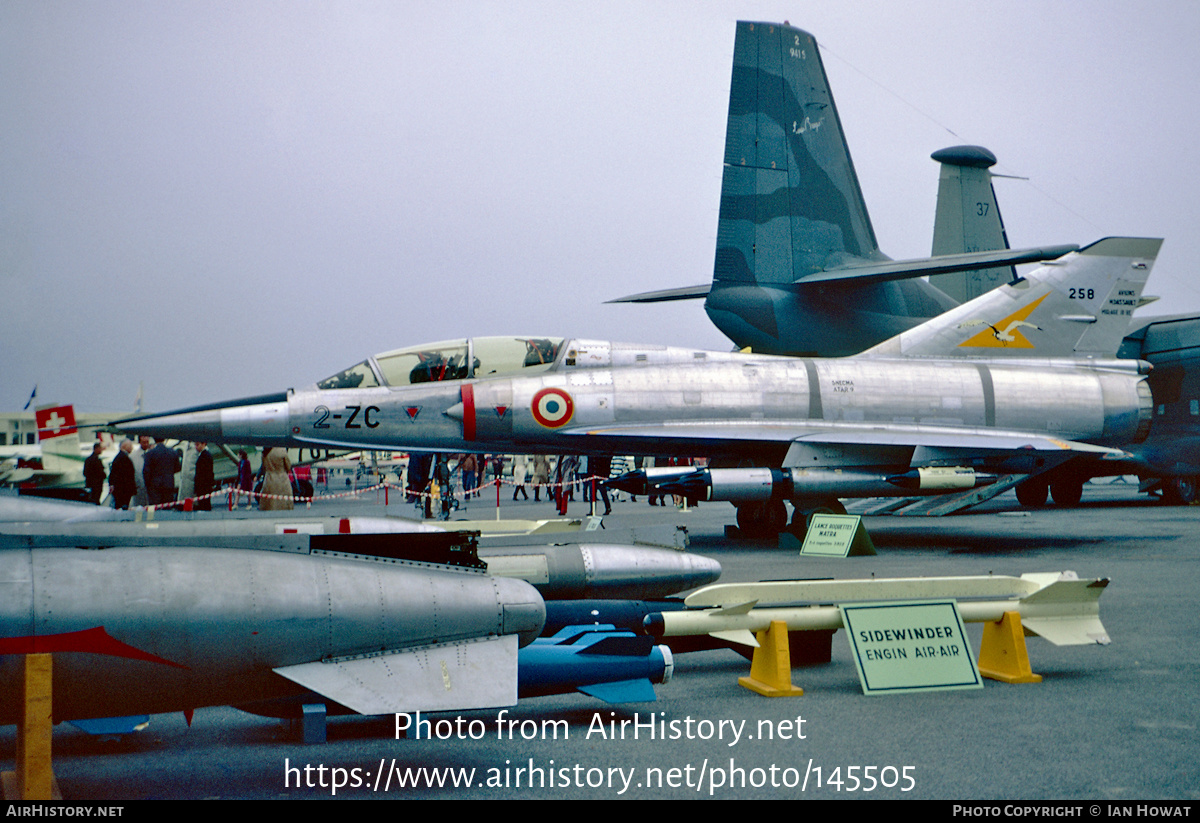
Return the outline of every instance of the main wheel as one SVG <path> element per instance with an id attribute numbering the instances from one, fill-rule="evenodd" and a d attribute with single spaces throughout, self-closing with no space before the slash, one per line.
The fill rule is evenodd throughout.
<path id="1" fill-rule="evenodd" d="M 1062 507 L 1074 507 L 1080 503 L 1083 489 L 1083 479 L 1068 477 L 1055 480 L 1050 486 L 1050 493 L 1056 505 Z"/>
<path id="2" fill-rule="evenodd" d="M 1193 476 L 1177 476 L 1164 478 L 1162 488 L 1164 502 L 1174 505 L 1187 505 L 1197 500 L 1197 489 L 1200 484 L 1200 478 Z"/>
<path id="3" fill-rule="evenodd" d="M 1045 481 L 1039 478 L 1034 478 L 1022 482 L 1016 486 L 1016 495 L 1020 504 L 1027 507 L 1040 507 L 1045 505 L 1047 499 L 1048 485 Z"/>
<path id="4" fill-rule="evenodd" d="M 766 538 L 776 536 L 787 524 L 787 512 L 783 501 L 768 501 L 760 503 L 748 503 L 737 507 L 737 520 L 738 526 L 743 535 L 749 538 Z"/>

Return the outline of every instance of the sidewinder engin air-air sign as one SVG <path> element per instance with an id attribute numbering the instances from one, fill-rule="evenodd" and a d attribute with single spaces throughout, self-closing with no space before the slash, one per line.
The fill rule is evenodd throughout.
<path id="1" fill-rule="evenodd" d="M 955 601 L 893 602 L 844 605 L 840 608 L 864 694 L 871 695 L 904 692 L 982 688 L 982 681 L 969 645 Z"/>

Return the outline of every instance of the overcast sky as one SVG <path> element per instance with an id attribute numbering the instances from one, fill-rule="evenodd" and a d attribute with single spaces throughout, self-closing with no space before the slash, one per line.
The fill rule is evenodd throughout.
<path id="1" fill-rule="evenodd" d="M 995 183 L 1012 246 L 1087 242 L 1112 233 L 1166 238 L 1146 291 L 1164 299 L 1141 313 L 1200 312 L 1197 145 L 1200 5 L 1194 2 L 854 2 L 328 2 L 71 2 L 3 0 L 0 4 L 0 295 L 0 410 L 19 411 L 36 382 L 40 402 L 73 402 L 83 411 L 130 411 L 142 381 L 147 412 L 263 393 L 311 383 L 376 352 L 438 339 L 495 334 L 579 336 L 729 349 L 697 302 L 604 306 L 607 299 L 639 291 L 705 283 L 711 278 L 735 20 L 788 21 L 815 34 L 882 250 L 896 259 L 929 254 L 938 170 L 929 153 L 956 143 L 984 144 L 1001 160 L 996 172 L 1031 178 Z"/>

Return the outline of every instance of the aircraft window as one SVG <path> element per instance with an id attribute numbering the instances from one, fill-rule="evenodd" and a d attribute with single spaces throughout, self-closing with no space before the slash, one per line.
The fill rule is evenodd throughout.
<path id="1" fill-rule="evenodd" d="M 536 367 L 547 368 L 554 362 L 563 343 L 562 339 L 539 338 L 483 337 L 472 340 L 477 361 L 475 373 L 476 377 L 496 374 L 515 373 L 527 369 Z"/>
<path id="2" fill-rule="evenodd" d="M 384 379 L 389 386 L 399 386 L 422 383 L 464 379 L 468 376 L 467 347 L 465 341 L 451 344 L 434 344 L 430 346 L 381 355 L 376 358 Z"/>
<path id="3" fill-rule="evenodd" d="M 363 362 L 330 377 L 317 383 L 318 389 L 342 389 L 372 387 L 379 385 L 377 380 L 368 362 Z"/>

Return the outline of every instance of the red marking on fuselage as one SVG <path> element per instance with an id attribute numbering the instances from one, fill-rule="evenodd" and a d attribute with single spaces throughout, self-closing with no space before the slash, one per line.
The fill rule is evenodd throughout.
<path id="1" fill-rule="evenodd" d="M 116 639 L 109 635 L 102 625 L 87 630 L 49 635 L 0 638 L 0 655 L 67 652 L 92 653 L 147 661 L 184 669 L 189 667 L 143 651 Z"/>
<path id="2" fill-rule="evenodd" d="M 475 401 L 473 389 L 473 384 L 467 383 L 462 386 L 461 391 L 461 396 L 463 404 L 463 418 L 462 422 L 463 430 L 463 439 L 469 441 L 474 441 L 476 436 Z"/>

